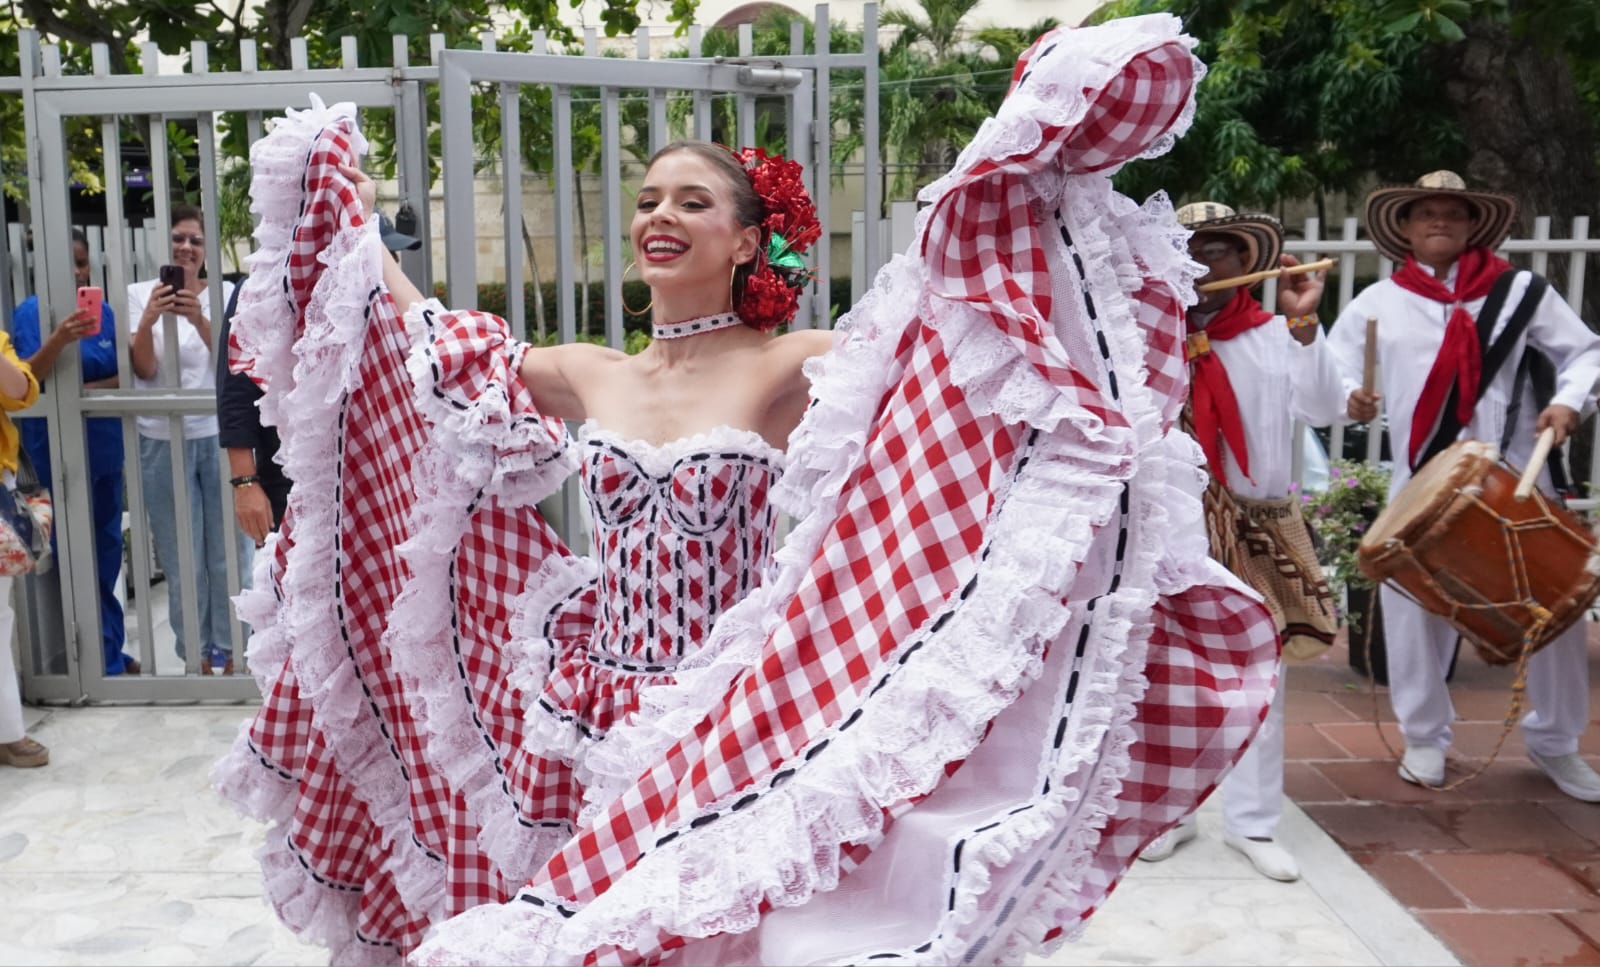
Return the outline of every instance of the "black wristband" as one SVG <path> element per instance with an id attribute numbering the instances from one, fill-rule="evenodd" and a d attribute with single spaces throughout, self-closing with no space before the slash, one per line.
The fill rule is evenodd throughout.
<path id="1" fill-rule="evenodd" d="M 230 483 L 233 487 L 237 488 L 254 484 L 259 484 L 261 479 L 258 475 L 251 474 L 235 477 L 230 479 Z"/>

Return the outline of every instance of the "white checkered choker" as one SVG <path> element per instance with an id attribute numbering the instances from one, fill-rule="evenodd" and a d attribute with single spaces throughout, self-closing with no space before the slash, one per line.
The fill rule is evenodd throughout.
<path id="1" fill-rule="evenodd" d="M 736 312 L 728 312 L 695 318 L 670 324 L 652 323 L 652 338 L 658 340 L 682 338 L 727 328 L 744 323 Z"/>

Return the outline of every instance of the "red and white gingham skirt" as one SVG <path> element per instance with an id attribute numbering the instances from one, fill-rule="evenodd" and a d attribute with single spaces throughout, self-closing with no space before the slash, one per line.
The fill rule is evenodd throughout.
<path id="1" fill-rule="evenodd" d="M 417 314 L 407 330 L 376 283 L 376 241 L 331 165 L 360 138 L 350 121 L 311 111 L 283 138 L 282 171 L 311 143 L 295 211 L 271 212 L 239 322 L 283 423 L 292 517 L 240 609 L 258 630 L 251 656 L 267 699 L 217 773 L 225 793 L 274 826 L 262 855 L 270 897 L 287 923 L 348 962 L 397 959 L 449 914 L 414 955 L 419 962 L 1008 961 L 1061 940 L 1092 914 L 1143 845 L 1197 806 L 1235 760 L 1267 709 L 1276 662 L 1276 635 L 1262 606 L 1205 555 L 1198 448 L 1172 426 L 1184 391 L 1180 312 L 1195 273 L 1164 199 L 1140 207 L 1113 192 L 1103 170 L 1158 147 L 1185 125 L 1199 68 L 1169 17 L 1045 36 L 1019 67 L 1015 92 L 950 175 L 930 188 L 918 248 L 890 265 L 844 323 L 836 349 L 810 368 L 815 402 L 793 438 L 778 498 L 796 520 L 771 580 L 725 614 L 674 683 L 644 692 L 638 715 L 588 756 L 597 813 L 577 828 L 529 825 L 516 815 L 506 762 L 529 740 L 521 717 L 537 673 L 505 650 L 514 599 L 531 581 L 565 579 L 568 556 L 532 508 L 572 466 L 565 432 L 535 414 L 515 374 L 522 350 L 490 317 Z"/>

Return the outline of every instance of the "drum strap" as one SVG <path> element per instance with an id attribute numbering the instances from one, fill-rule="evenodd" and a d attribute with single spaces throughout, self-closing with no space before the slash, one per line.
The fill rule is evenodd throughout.
<path id="1" fill-rule="evenodd" d="M 1548 287 L 1548 282 L 1539 275 L 1529 272 L 1529 281 L 1522 298 L 1511 314 L 1498 338 L 1490 344 L 1490 337 L 1503 310 L 1515 278 L 1520 270 L 1511 270 L 1503 273 L 1496 279 L 1477 316 L 1477 328 L 1482 361 L 1482 368 L 1478 386 L 1479 399 L 1506 362 L 1531 321 L 1534 312 Z M 1458 390 L 1453 387 L 1434 433 L 1423 448 L 1415 469 L 1419 468 L 1454 442 L 1462 429 L 1462 423 L 1456 418 L 1455 405 Z M 1513 394 L 1512 407 L 1517 407 L 1521 391 Z"/>

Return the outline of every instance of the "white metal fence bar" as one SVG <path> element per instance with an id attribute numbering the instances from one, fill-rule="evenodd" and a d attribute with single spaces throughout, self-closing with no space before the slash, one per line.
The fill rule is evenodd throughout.
<path id="1" fill-rule="evenodd" d="M 601 171 L 616 173 L 614 177 L 603 177 L 601 181 L 603 265 L 604 290 L 608 296 L 605 300 L 605 333 L 607 344 L 615 348 L 622 348 L 624 337 L 623 324 L 622 291 L 626 237 L 624 230 L 621 177 L 623 166 L 620 123 L 620 102 L 617 88 L 613 86 L 601 87 Z M 588 300 L 591 293 L 585 289 L 584 298 Z M 583 252 L 580 257 L 588 259 L 588 252 Z"/>
<path id="2" fill-rule="evenodd" d="M 879 118 L 878 57 L 866 57 L 863 96 L 864 163 L 863 208 L 870 222 L 880 217 L 882 210 L 881 184 L 877 176 L 882 166 Z M 876 52 L 879 48 L 878 29 L 878 11 L 876 5 L 867 5 L 863 15 L 863 50 Z M 877 233 L 868 232 L 864 250 L 864 267 L 870 278 L 884 262 Z"/>
<path id="3" fill-rule="evenodd" d="M 824 69 L 816 72 L 814 97 L 822 116 L 814 118 L 810 134 L 814 158 L 812 187 L 813 199 L 820 214 L 831 223 L 832 163 L 831 71 Z M 831 278 L 831 258 L 832 244 L 831 231 L 822 233 L 814 250 L 815 282 L 813 286 L 815 324 L 820 328 L 831 324 L 832 301 Z M 819 4 L 816 8 L 814 39 L 815 55 L 819 61 L 827 62 L 831 53 L 831 26 L 828 4 Z"/>
<path id="4" fill-rule="evenodd" d="M 1342 312 L 1354 299 L 1365 268 L 1375 281 L 1389 278 L 1396 267 L 1392 261 L 1380 255 L 1371 241 L 1360 236 L 1358 219 L 1352 216 L 1343 219 L 1340 239 L 1320 239 L 1320 226 L 1316 217 L 1305 220 L 1300 238 L 1286 240 L 1285 251 L 1304 260 L 1332 256 L 1338 261 L 1330 276 L 1336 284 L 1336 313 Z M 1498 249 L 1503 256 L 1525 256 L 1528 267 L 1542 275 L 1549 271 L 1551 256 L 1566 256 L 1566 278 L 1553 280 L 1572 309 L 1582 314 L 1588 257 L 1600 252 L 1600 239 L 1589 237 L 1590 216 L 1582 215 L 1572 217 L 1568 238 L 1552 237 L 1552 216 L 1542 215 L 1535 217 L 1530 237 L 1508 239 Z M 1600 420 L 1591 420 L 1587 431 L 1591 447 L 1588 480 L 1600 484 Z M 1368 427 L 1365 460 L 1370 463 L 1379 461 L 1385 420 L 1383 413 Z M 1335 425 L 1330 430 L 1330 458 L 1338 459 L 1344 452 L 1345 426 Z M 1585 320 L 1594 328 L 1600 320 Z M 1303 474 L 1297 472 L 1295 479 L 1303 481 Z"/>

